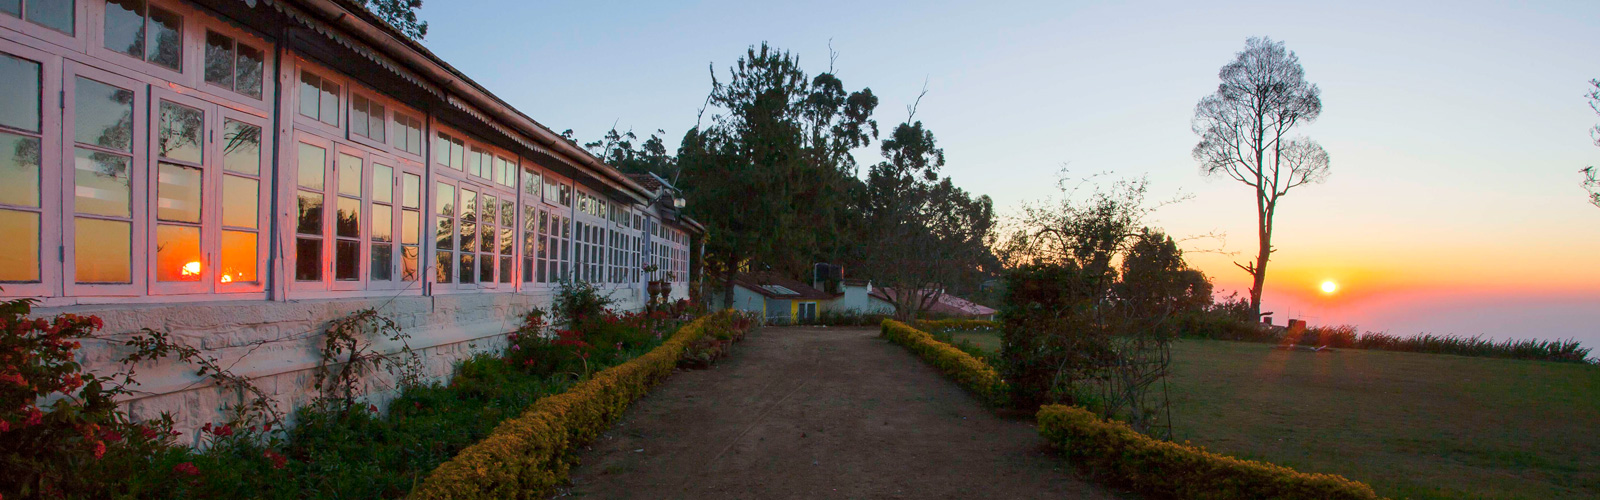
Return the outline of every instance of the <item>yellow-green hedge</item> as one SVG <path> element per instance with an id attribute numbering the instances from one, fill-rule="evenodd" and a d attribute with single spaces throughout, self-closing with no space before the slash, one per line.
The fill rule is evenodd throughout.
<path id="1" fill-rule="evenodd" d="M 963 330 L 1000 329 L 999 324 L 993 321 L 987 320 L 963 319 L 948 319 L 946 320 L 920 320 L 914 321 L 915 328 L 928 332 L 942 331 L 947 330 Z"/>
<path id="2" fill-rule="evenodd" d="M 568 455 L 571 449 L 598 436 L 633 402 L 672 372 L 686 347 L 704 334 L 707 322 L 725 320 L 726 311 L 693 321 L 681 328 L 660 346 L 642 356 L 600 372 L 562 393 L 541 398 L 521 415 L 503 422 L 485 439 L 463 450 L 455 457 L 436 468 L 410 495 L 415 499 L 547 498 L 556 486 L 565 481 L 572 465 Z"/>
<path id="3" fill-rule="evenodd" d="M 1103 420 L 1093 413 L 1081 408 L 1048 404 L 1037 413 L 1037 424 L 1042 436 L 1071 460 L 1093 473 L 1122 486 L 1159 496 L 1192 499 L 1380 499 L 1369 485 L 1336 475 L 1303 473 L 1275 464 L 1240 459 L 1209 452 L 1199 447 L 1155 439 L 1135 431 L 1122 422 Z"/>
<path id="4" fill-rule="evenodd" d="M 884 320 L 881 326 L 881 335 L 886 338 L 909 349 L 933 365 L 959 385 L 975 393 L 990 402 L 998 402 L 1005 392 L 999 374 L 986 363 L 948 344 L 934 339 L 930 334 L 894 320 Z"/>

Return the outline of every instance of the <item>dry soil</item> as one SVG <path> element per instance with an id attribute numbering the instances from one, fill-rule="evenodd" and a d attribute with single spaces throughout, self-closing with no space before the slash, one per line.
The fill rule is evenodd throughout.
<path id="1" fill-rule="evenodd" d="M 679 372 L 628 411 L 623 420 L 579 455 L 583 463 L 572 472 L 572 486 L 560 495 L 612 499 L 799 499 L 866 498 L 877 499 L 970 498 L 1023 499 L 1118 498 L 1113 493 L 1084 481 L 1048 451 L 1030 421 L 998 416 L 910 353 L 877 337 L 875 328 L 763 328 L 735 346 L 734 355 L 708 370 Z"/>

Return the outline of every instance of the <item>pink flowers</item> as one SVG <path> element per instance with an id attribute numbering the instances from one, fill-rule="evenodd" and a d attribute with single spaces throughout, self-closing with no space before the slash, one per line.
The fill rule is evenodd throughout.
<path id="1" fill-rule="evenodd" d="M 269 450 L 265 450 L 262 455 L 270 461 L 274 469 L 283 469 L 286 464 L 287 458 L 280 454 Z"/>
<path id="2" fill-rule="evenodd" d="M 223 425 L 214 427 L 209 422 L 202 427 L 202 432 L 210 433 L 218 437 L 227 437 L 233 435 L 233 429 L 228 425 Z"/>

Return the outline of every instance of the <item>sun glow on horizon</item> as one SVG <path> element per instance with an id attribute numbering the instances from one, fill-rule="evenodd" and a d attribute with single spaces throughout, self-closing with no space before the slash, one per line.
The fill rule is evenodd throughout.
<path id="1" fill-rule="evenodd" d="M 1320 290 L 1325 294 L 1332 294 L 1339 290 L 1338 284 L 1331 280 L 1328 280 L 1321 283 Z"/>

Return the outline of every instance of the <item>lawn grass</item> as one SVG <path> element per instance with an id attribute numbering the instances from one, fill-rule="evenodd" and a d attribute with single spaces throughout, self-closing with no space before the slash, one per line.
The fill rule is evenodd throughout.
<path id="1" fill-rule="evenodd" d="M 1380 494 L 1393 498 L 1453 499 L 1464 498 L 1518 499 L 1600 498 L 1600 367 L 1590 365 L 1345 349 L 1324 353 L 1281 351 L 1262 344 L 1224 341 L 1180 340 L 1173 345 L 1171 388 L 1174 437 L 1226 454 L 1272 462 L 1305 471 L 1340 474 L 1372 485 Z M 999 349 L 996 332 L 962 332 L 954 337 L 988 349 Z"/>

